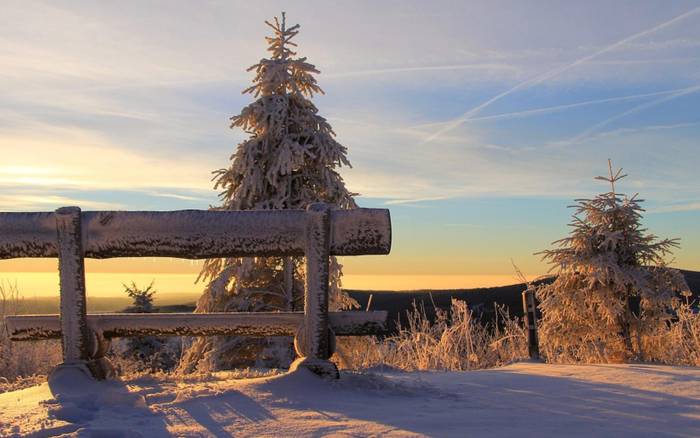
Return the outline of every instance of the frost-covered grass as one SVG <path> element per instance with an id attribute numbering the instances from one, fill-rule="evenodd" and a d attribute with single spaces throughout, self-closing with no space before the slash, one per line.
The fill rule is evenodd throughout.
<path id="1" fill-rule="evenodd" d="M 520 320 L 509 316 L 505 310 L 500 309 L 498 323 L 483 324 L 475 318 L 464 301 L 453 300 L 450 312 L 438 310 L 436 322 L 432 323 L 421 309 L 415 308 L 408 316 L 408 324 L 400 329 L 397 335 L 382 339 L 371 337 L 348 337 L 339 339 L 337 352 L 334 358 L 342 369 L 359 369 L 389 367 L 408 371 L 419 370 L 445 370 L 456 371 L 493 368 L 528 358 L 526 331 Z M 700 314 L 694 312 L 692 303 L 686 302 L 676 307 L 674 319 L 640 335 L 638 340 L 643 354 L 636 362 L 686 366 L 700 366 Z M 592 344 L 581 341 L 577 348 L 564 351 L 551 347 L 546 337 L 541 337 L 540 342 L 541 355 L 548 363 L 616 363 L 623 362 L 618 357 L 599 354 Z"/>
<path id="2" fill-rule="evenodd" d="M 646 338 L 643 343 L 643 350 L 651 352 L 651 358 L 655 361 L 666 364 L 694 366 L 700 366 L 700 313 L 696 313 L 690 303 L 686 302 L 677 308 L 676 313 L 677 321 L 665 326 L 654 335 Z"/>
<path id="3" fill-rule="evenodd" d="M 52 367 L 61 361 L 61 349 L 60 344 L 57 340 L 30 342 L 14 342 L 10 341 L 7 330 L 3 322 L 4 316 L 23 313 L 27 304 L 26 300 L 21 297 L 16 284 L 0 281 L 0 392 L 12 390 L 33 385 L 42 380 Z"/>
<path id="4" fill-rule="evenodd" d="M 416 308 L 409 315 L 407 324 L 394 336 L 382 339 L 371 337 L 346 337 L 338 339 L 338 350 L 334 358 L 341 368 L 353 370 L 391 368 L 406 370 L 447 370 L 456 371 L 492 368 L 527 358 L 526 332 L 520 320 L 509 316 L 504 309 L 500 309 L 497 324 L 484 324 L 475 318 L 464 301 L 454 300 L 450 312 L 437 310 L 437 321 L 431 322 L 421 309 Z M 700 315 L 692 311 L 691 303 L 687 302 L 676 309 L 676 319 L 640 337 L 645 362 L 700 367 Z M 34 385 L 43 381 L 53 366 L 61 361 L 60 343 L 56 341 L 10 342 L 3 324 L 0 328 L 0 392 L 14 390 Z M 582 343 L 576 357 L 564 354 L 548 347 L 547 338 L 540 339 L 540 348 L 547 361 L 553 363 L 604 363 L 615 362 L 614 358 L 608 358 L 591 353 L 591 348 Z M 0 316 L 22 313 L 27 303 L 21 299 L 15 285 L 0 283 Z M 133 377 L 138 369 L 143 374 L 152 368 L 110 354 L 110 358 L 120 371 Z M 274 374 L 276 371 L 235 370 L 230 378 L 258 377 Z M 161 378 L 183 379 L 184 377 L 158 372 Z M 186 379 L 203 379 L 203 375 L 193 374 Z M 120 343 L 116 340 L 113 349 Z"/>
<path id="5" fill-rule="evenodd" d="M 639 352 L 639 356 L 631 362 L 654 363 L 685 366 L 700 366 L 700 315 L 694 308 L 691 302 L 685 302 L 674 307 L 674 319 L 649 328 L 633 336 L 633 341 Z M 540 336 L 540 349 L 543 356 L 550 363 L 618 363 L 629 361 L 623 357 L 607 354 L 603 346 L 598 346 L 595 337 L 580 339 L 578 343 L 572 342 L 566 350 L 554 348 L 546 336 Z"/>
<path id="6" fill-rule="evenodd" d="M 517 318 L 511 318 L 503 308 L 499 309 L 497 322 L 489 324 L 479 322 L 468 307 L 466 302 L 459 300 L 453 300 L 449 312 L 438 309 L 436 321 L 432 322 L 427 318 L 423 310 L 416 308 L 408 314 L 408 322 L 405 327 L 401 327 L 397 335 L 381 339 L 373 337 L 341 338 L 338 343 L 337 361 L 342 368 L 357 369 L 386 366 L 409 371 L 416 370 L 446 370 L 457 371 L 490 368 L 510 363 L 527 357 L 527 342 L 525 329 Z"/>

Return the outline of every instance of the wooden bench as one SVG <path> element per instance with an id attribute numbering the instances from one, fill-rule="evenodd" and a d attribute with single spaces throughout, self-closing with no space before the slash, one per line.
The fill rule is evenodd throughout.
<path id="1" fill-rule="evenodd" d="M 28 213 L 0 213 L 0 259 L 27 257 L 57 257 L 59 262 L 60 292 L 60 315 L 26 315 L 5 317 L 12 341 L 62 338 L 63 363 L 57 369 L 71 367 L 86 370 L 95 378 L 102 379 L 110 376 L 110 366 L 104 357 L 111 338 L 148 335 L 177 336 L 243 335 L 248 336 L 294 336 L 297 358 L 291 368 L 305 367 L 320 375 L 338 377 L 338 370 L 329 359 L 333 352 L 334 335 L 363 335 L 381 333 L 386 327 L 387 312 L 328 312 L 329 274 L 329 256 L 388 254 L 391 246 L 391 228 L 389 211 L 385 209 L 332 210 L 328 204 L 314 204 L 304 210 L 250 211 L 213 211 L 191 210 L 158 212 L 152 211 L 107 211 L 83 212 L 77 207 L 65 207 L 52 212 Z M 251 256 L 306 256 L 306 279 L 303 312 L 128 314 L 86 314 L 84 258 L 143 257 L 169 257 L 196 259 Z"/>

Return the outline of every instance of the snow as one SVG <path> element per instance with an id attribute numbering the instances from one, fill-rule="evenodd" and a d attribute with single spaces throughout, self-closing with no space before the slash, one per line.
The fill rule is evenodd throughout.
<path id="1" fill-rule="evenodd" d="M 446 436 L 508 437 L 515 436 L 606 436 L 625 437 L 666 436 L 689 437 L 700 435 L 700 369 L 649 365 L 552 365 L 536 363 L 519 363 L 497 369 L 467 372 L 437 372 L 407 373 L 391 370 L 343 372 L 339 381 L 323 381 L 302 368 L 294 373 L 254 379 L 233 379 L 226 373 L 176 379 L 168 376 L 143 377 L 84 386 L 82 394 L 52 398 L 46 384 L 0 395 L 0 436 L 35 434 L 39 436 L 110 436 L 114 437 L 205 436 Z"/>

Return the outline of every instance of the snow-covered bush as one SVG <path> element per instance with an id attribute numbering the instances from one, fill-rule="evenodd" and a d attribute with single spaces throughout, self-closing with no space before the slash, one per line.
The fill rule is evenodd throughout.
<path id="1" fill-rule="evenodd" d="M 541 350 L 549 361 L 616 362 L 634 360 L 650 360 L 659 352 L 648 351 L 644 339 L 658 335 L 672 324 L 673 308 L 678 306 L 678 293 L 689 289 L 680 272 L 665 266 L 665 258 L 678 244 L 676 239 L 658 239 L 642 227 L 642 200 L 617 193 L 615 184 L 627 175 L 621 174 L 621 169 L 614 173 L 609 162 L 609 176 L 595 178 L 608 182 L 612 190 L 592 198 L 577 200 L 570 236 L 555 242 L 557 248 L 542 252 L 543 258 L 554 265 L 556 276 L 555 282 L 537 288 L 537 295 L 542 313 L 539 330 Z"/>
<path id="2" fill-rule="evenodd" d="M 333 359 L 343 368 L 356 369 L 386 366 L 410 371 L 415 370 L 451 370 L 456 371 L 488 368 L 502 365 L 526 358 L 528 353 L 525 329 L 517 318 L 511 318 L 503 307 L 498 310 L 497 321 L 490 324 L 484 324 L 475 319 L 466 302 L 453 299 L 449 312 L 436 308 L 436 319 L 433 323 L 427 318 L 424 310 L 414 306 L 414 310 L 408 313 L 408 325 L 400 328 L 397 335 L 381 339 L 374 337 L 342 337 L 338 339 L 338 349 Z"/>
<path id="3" fill-rule="evenodd" d="M 242 92 L 251 94 L 257 99 L 231 118 L 231 127 L 241 129 L 250 136 L 238 145 L 229 167 L 214 172 L 215 188 L 220 190 L 221 210 L 275 209 L 303 209 L 314 202 L 326 202 L 344 209 L 356 207 L 353 194 L 347 190 L 337 168 L 350 165 L 346 157 L 346 148 L 337 142 L 330 124 L 322 117 L 310 99 L 316 93 L 323 93 L 314 76 L 320 72 L 303 57 L 296 57 L 294 38 L 299 31 L 299 24 L 287 28 L 284 12 L 281 19 L 266 23 L 274 32 L 267 39 L 270 55 L 248 69 L 255 73 L 252 86 Z M 301 257 L 256 257 L 256 258 L 207 259 L 198 279 L 206 282 L 206 289 L 197 304 L 196 312 L 303 310 L 304 265 Z M 292 358 L 291 343 L 287 340 L 209 337 L 192 340 L 180 365 L 183 371 L 224 369 L 235 367 L 260 365 L 273 367 L 286 366 Z M 349 308 L 356 303 L 340 289 L 341 265 L 332 257 L 330 275 L 331 309 Z"/>

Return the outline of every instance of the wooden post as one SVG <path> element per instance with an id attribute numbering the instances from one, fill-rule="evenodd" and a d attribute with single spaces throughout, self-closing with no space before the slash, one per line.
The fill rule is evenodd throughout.
<path id="1" fill-rule="evenodd" d="M 294 266 L 292 257 L 287 256 L 283 258 L 284 289 L 285 297 L 287 301 L 287 310 L 290 311 L 297 310 L 295 309 L 294 284 Z"/>
<path id="2" fill-rule="evenodd" d="M 81 221 L 81 210 L 77 207 L 63 207 L 55 211 L 58 242 L 58 256 L 60 283 L 60 307 L 62 335 L 63 359 L 65 364 L 70 364 L 89 361 L 91 352 L 90 343 L 90 333 L 87 323 L 84 260 L 82 240 Z"/>
<path id="3" fill-rule="evenodd" d="M 306 284 L 304 300 L 304 323 L 295 340 L 297 352 L 301 357 L 292 364 L 291 371 L 303 366 L 321 376 L 339 378 L 337 366 L 328 360 L 331 354 L 331 344 L 328 311 L 329 289 L 329 263 L 331 240 L 330 205 L 319 203 L 310 205 L 307 209 L 307 221 L 305 229 L 306 239 L 305 255 L 306 259 Z"/>
<path id="4" fill-rule="evenodd" d="M 537 330 L 537 321 L 535 295 L 534 290 L 529 288 L 522 293 L 524 316 L 528 337 L 528 350 L 530 359 L 535 360 L 540 360 Z"/>
<path id="5" fill-rule="evenodd" d="M 330 209 L 328 205 L 322 204 L 313 204 L 307 209 L 306 242 L 306 286 L 304 316 L 305 334 L 308 341 L 305 356 L 320 359 L 328 359 L 328 315 L 329 281 L 330 233 Z"/>

